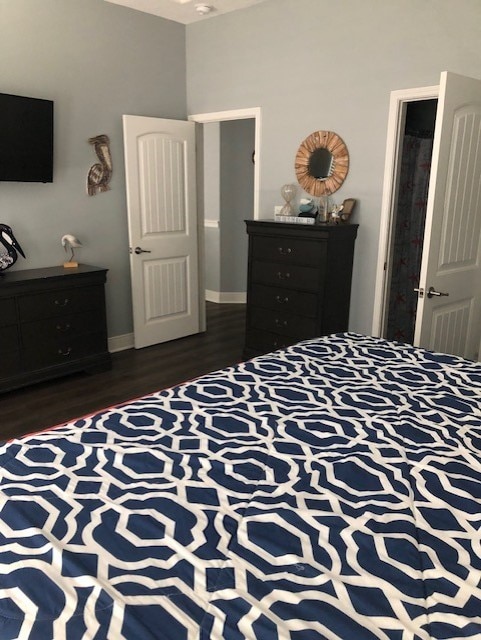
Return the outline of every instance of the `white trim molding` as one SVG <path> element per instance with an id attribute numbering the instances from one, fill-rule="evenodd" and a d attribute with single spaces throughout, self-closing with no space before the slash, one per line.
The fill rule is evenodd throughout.
<path id="1" fill-rule="evenodd" d="M 205 290 L 205 299 L 210 302 L 224 304 L 246 304 L 246 292 L 222 292 L 209 290 Z M 113 353 L 134 348 L 134 333 L 129 333 L 127 334 L 113 336 L 108 338 L 108 352 Z"/>
<path id="2" fill-rule="evenodd" d="M 255 119 L 255 142 L 254 146 L 255 153 L 254 176 L 254 194 L 253 219 L 259 219 L 260 215 L 259 206 L 260 208 L 260 187 L 261 131 L 261 107 L 248 108 L 207 113 L 196 114 L 188 116 L 188 120 L 203 124 L 217 122 L 245 119 Z"/>
<path id="3" fill-rule="evenodd" d="M 114 336 L 108 338 L 108 352 L 113 353 L 133 348 L 134 346 L 134 336 L 133 332 L 132 333 Z"/>
<path id="4" fill-rule="evenodd" d="M 245 292 L 222 292 L 210 290 L 205 290 L 205 297 L 206 301 L 211 302 L 223 304 L 245 304 L 247 295 Z"/>
<path id="5" fill-rule="evenodd" d="M 211 219 L 204 219 L 204 227 L 207 228 L 215 228 L 219 229 L 220 227 L 220 222 L 219 220 Z"/>

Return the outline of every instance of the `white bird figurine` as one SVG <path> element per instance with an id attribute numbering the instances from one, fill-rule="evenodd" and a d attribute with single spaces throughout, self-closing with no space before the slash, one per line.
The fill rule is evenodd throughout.
<path id="1" fill-rule="evenodd" d="M 73 268 L 78 267 L 78 262 L 74 261 L 74 249 L 82 246 L 82 243 L 74 236 L 70 234 L 66 234 L 61 238 L 61 242 L 66 252 L 70 249 L 71 253 L 69 261 L 65 262 L 63 266 L 66 268 Z"/>

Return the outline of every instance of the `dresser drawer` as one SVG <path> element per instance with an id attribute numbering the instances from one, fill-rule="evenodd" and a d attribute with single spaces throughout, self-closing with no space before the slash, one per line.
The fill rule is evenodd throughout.
<path id="1" fill-rule="evenodd" d="M 15 300 L 12 298 L 5 299 L 0 299 L 0 328 L 8 325 L 16 324 L 17 320 L 16 313 Z"/>
<path id="2" fill-rule="evenodd" d="M 323 257 L 326 253 L 327 244 L 312 240 L 307 240 L 278 236 L 280 237 L 272 237 L 258 236 L 253 238 L 252 249 L 252 258 L 258 260 L 264 260 L 268 262 L 277 262 L 281 264 L 296 264 L 317 267 Z"/>
<path id="3" fill-rule="evenodd" d="M 62 266 L 28 269 L 22 271 L 8 270 L 0 278 L 0 393 L 38 382 L 81 371 L 93 372 L 107 370 L 111 365 L 107 342 L 106 314 L 104 288 L 107 269 L 81 264 L 73 269 L 66 269 Z"/>
<path id="4" fill-rule="evenodd" d="M 4 354 L 18 351 L 20 347 L 18 336 L 18 330 L 16 325 L 9 325 L 11 326 L 2 327 L 0 331 L 0 370 L 4 365 Z"/>
<path id="5" fill-rule="evenodd" d="M 283 288 L 290 288 L 304 290 L 319 291 L 323 278 L 320 268 L 316 268 L 296 265 L 291 265 L 269 262 L 263 262 L 256 260 L 252 264 L 252 270 L 251 274 L 252 282 L 264 284 L 281 286 Z"/>
<path id="6" fill-rule="evenodd" d="M 24 366 L 32 370 L 49 366 L 64 364 L 86 357 L 98 354 L 106 351 L 106 339 L 104 333 L 91 333 L 89 334 L 60 338 L 56 341 L 46 341 L 31 348 L 24 349 Z"/>
<path id="7" fill-rule="evenodd" d="M 21 371 L 21 359 L 19 351 L 12 351 L 4 353 L 2 352 L 0 372 L 0 380 L 7 379 Z"/>
<path id="8" fill-rule="evenodd" d="M 246 341 L 250 349 L 261 353 L 265 353 L 279 349 L 281 349 L 298 342 L 299 341 L 296 337 L 282 335 L 271 332 L 258 329 L 251 329 L 249 328 L 246 333 Z"/>
<path id="9" fill-rule="evenodd" d="M 301 316 L 292 313 L 274 310 L 270 310 L 258 307 L 254 307 L 250 309 L 249 318 L 249 323 L 252 328 L 264 330 L 301 339 L 305 339 L 315 337 L 318 332 L 318 325 L 314 319 Z"/>
<path id="10" fill-rule="evenodd" d="M 39 293 L 20 297 L 18 302 L 20 321 L 22 322 L 55 316 L 66 315 L 83 311 L 97 307 L 101 309 L 104 303 L 104 295 L 103 286 L 91 286 L 47 291 Z"/>
<path id="11" fill-rule="evenodd" d="M 314 293 L 305 292 L 257 284 L 253 284 L 249 296 L 249 306 L 263 307 L 267 309 L 288 311 L 296 313 L 303 316 L 314 317 L 317 315 L 318 305 L 318 296 Z"/>
<path id="12" fill-rule="evenodd" d="M 36 321 L 21 323 L 21 331 L 23 346 L 28 349 L 36 347 L 38 343 L 38 337 L 42 335 L 42 342 L 52 345 L 57 345 L 59 341 L 63 344 L 65 341 L 85 334 L 98 332 L 98 328 L 102 325 L 103 317 L 101 313 L 95 309 L 73 315 L 69 315 L 46 318 Z"/>

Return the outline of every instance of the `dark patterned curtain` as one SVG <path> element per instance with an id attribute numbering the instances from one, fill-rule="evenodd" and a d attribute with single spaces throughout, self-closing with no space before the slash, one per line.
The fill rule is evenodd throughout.
<path id="1" fill-rule="evenodd" d="M 387 334 L 388 339 L 409 343 L 413 343 L 417 303 L 417 293 L 412 290 L 419 285 L 419 280 L 423 243 L 427 199 L 433 140 L 432 135 L 409 135 L 404 136 L 397 210 L 395 225 L 395 235 L 393 249 L 392 276 L 390 292 Z"/>

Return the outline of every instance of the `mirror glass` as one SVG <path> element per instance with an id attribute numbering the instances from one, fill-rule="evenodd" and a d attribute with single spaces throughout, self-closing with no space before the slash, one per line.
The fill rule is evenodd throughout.
<path id="1" fill-rule="evenodd" d="M 347 148 L 342 139 L 334 131 L 314 131 L 301 144 L 298 150 L 295 161 L 295 168 L 297 179 L 302 188 L 309 194 L 317 197 L 331 194 L 338 190 L 346 178 L 349 168 L 349 156 Z"/>
<path id="2" fill-rule="evenodd" d="M 330 176 L 332 171 L 333 157 L 329 150 L 325 148 L 317 148 L 310 155 L 308 168 L 310 175 L 318 179 L 324 179 Z"/>

